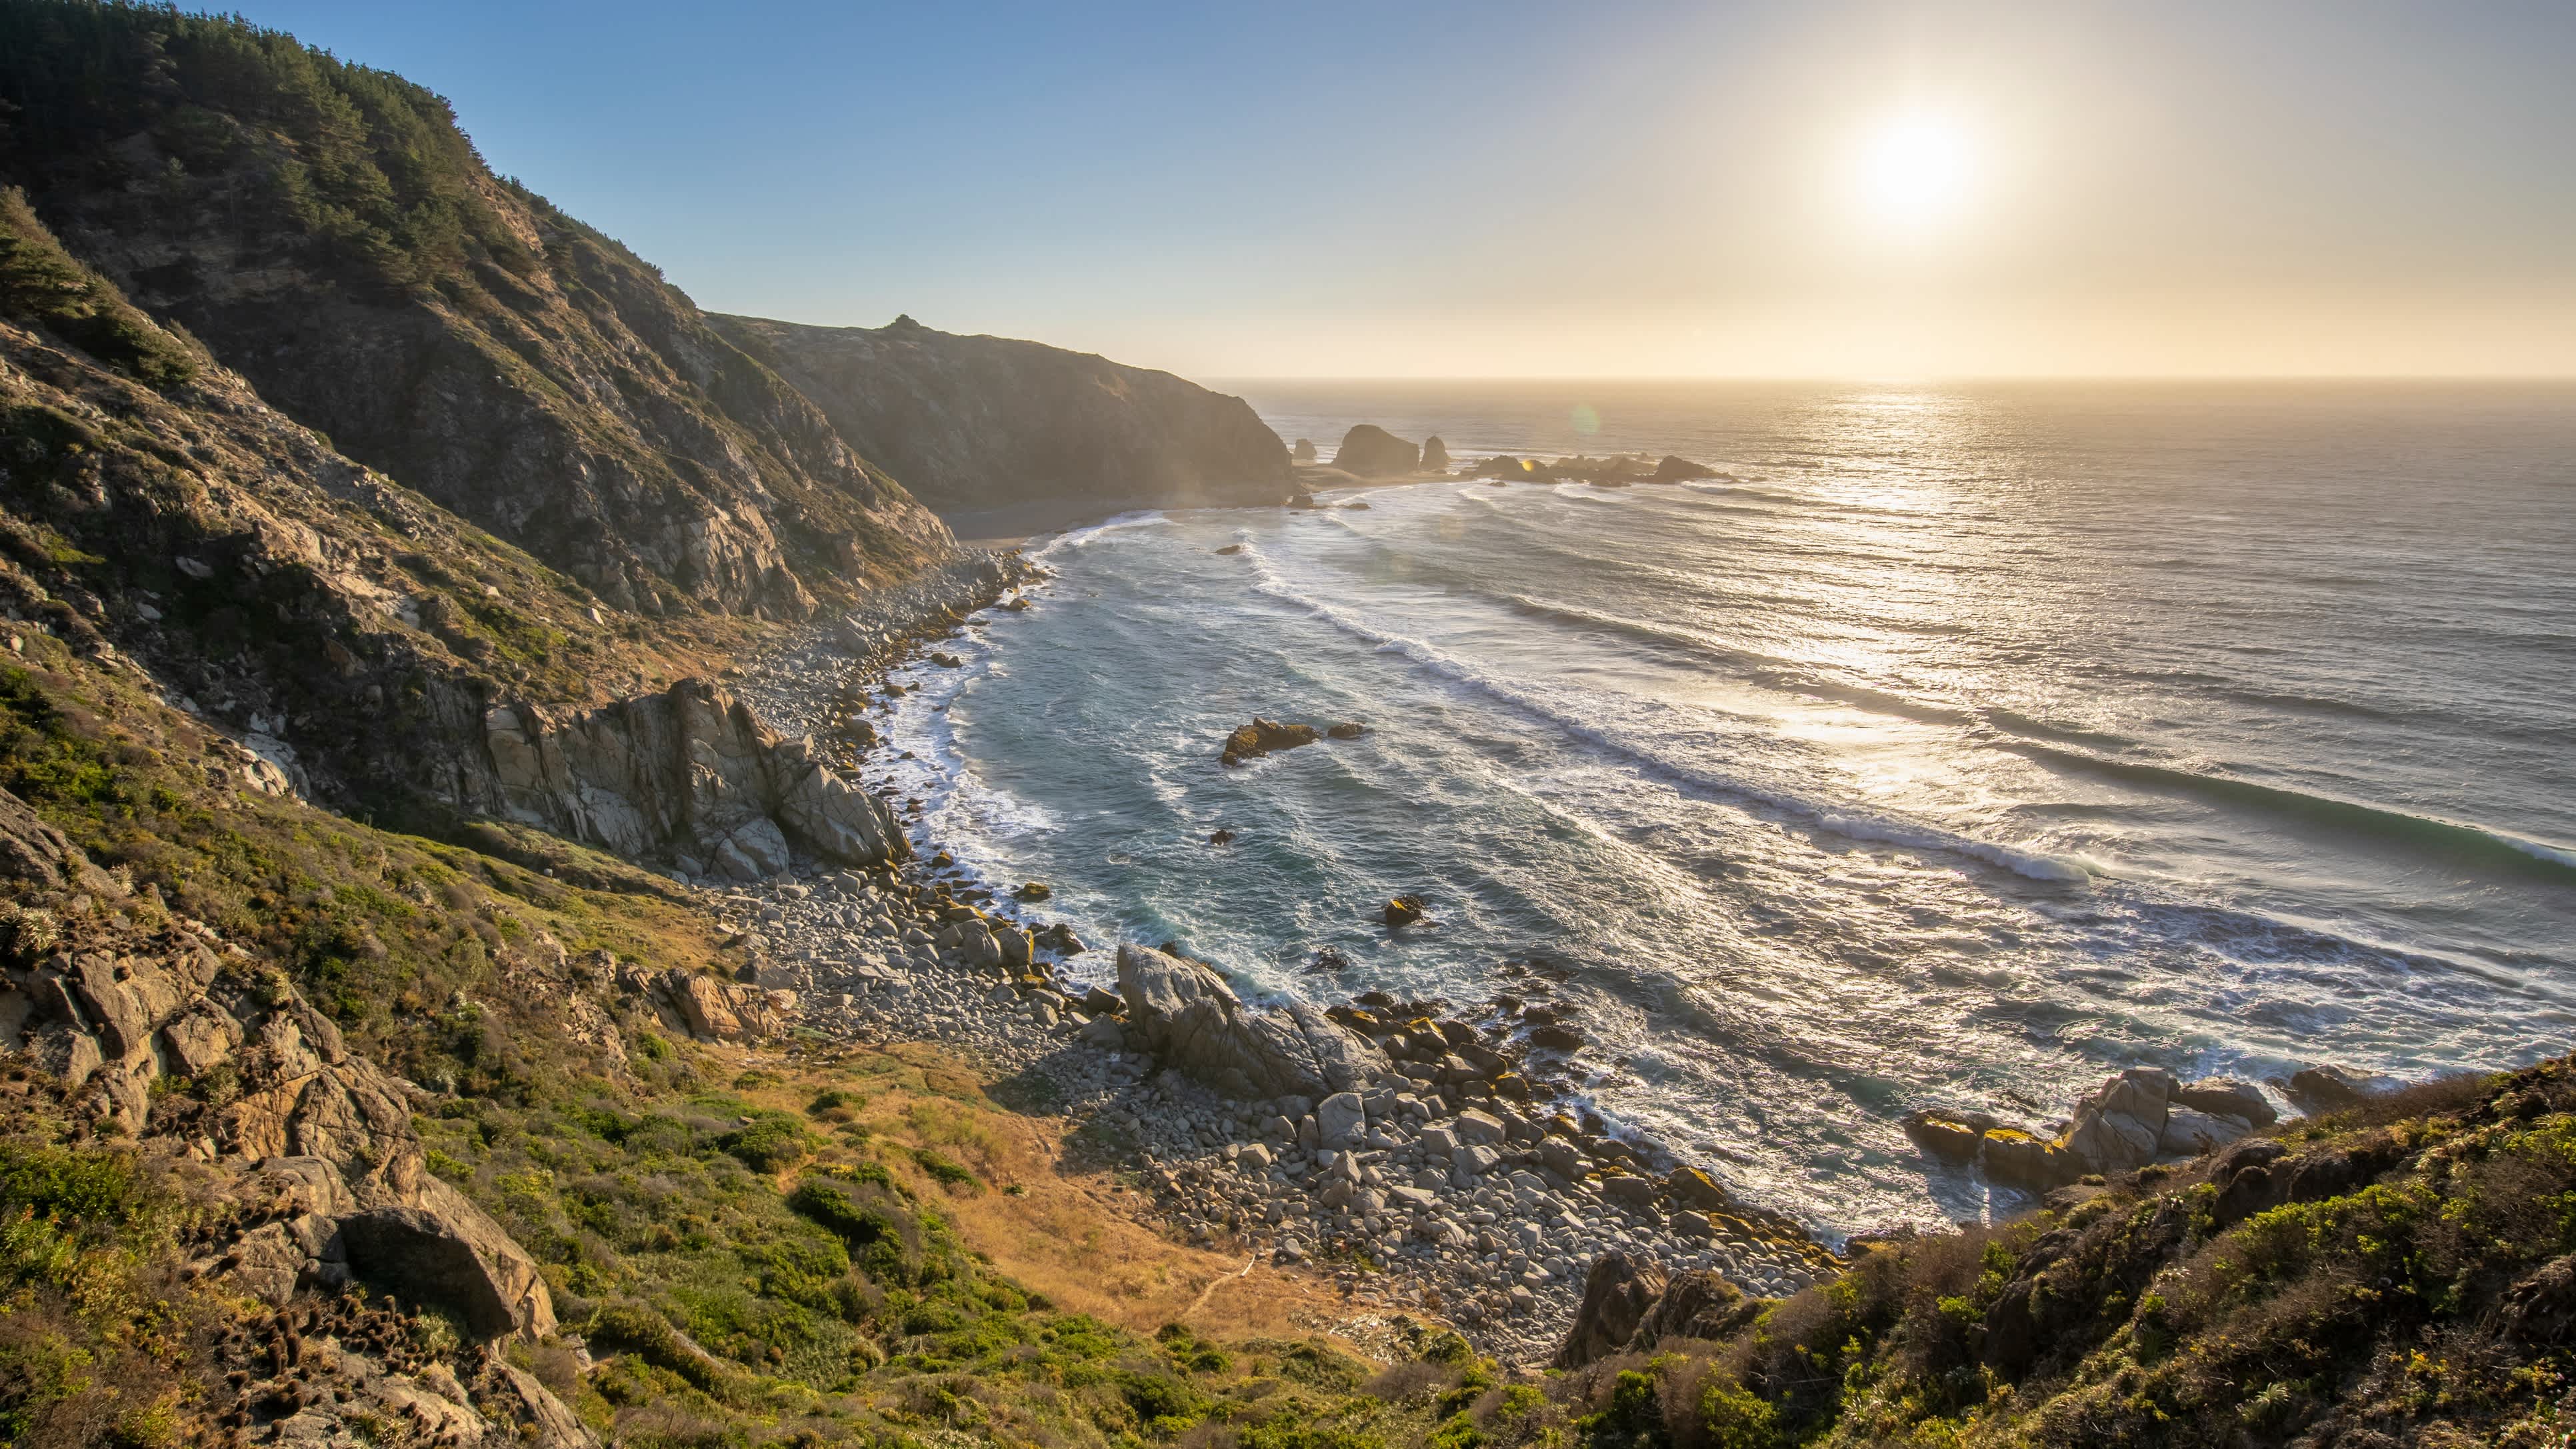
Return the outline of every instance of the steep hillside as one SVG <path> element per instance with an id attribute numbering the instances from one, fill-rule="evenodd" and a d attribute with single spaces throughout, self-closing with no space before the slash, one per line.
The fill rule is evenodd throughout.
<path id="1" fill-rule="evenodd" d="M 849 443 L 894 471 L 916 495 L 948 516 L 1043 501 L 1080 500 L 1143 506 L 1282 503 L 1296 491 L 1284 446 L 1241 399 L 1217 394 L 1174 376 L 1026 341 L 942 333 L 903 318 L 884 328 L 831 328 L 718 315 L 716 328 L 770 365 L 821 406 Z"/>
<path id="2" fill-rule="evenodd" d="M 2039 1213 L 1999 1226 L 1879 1243 L 1844 1277 L 1777 1304 L 1746 1301 L 1720 1281 L 1612 1257 L 1595 1265 L 1558 1394 L 1574 1427 L 1594 1445 L 2345 1445 L 2561 1444 L 2576 1402 L 2576 1061 L 2563 1057 L 2516 1073 L 2440 1081 L 2276 1127 L 2198 1159 L 2060 1188 Z"/>
<path id="3" fill-rule="evenodd" d="M 706 610 L 791 619 L 862 584 L 903 575 L 950 546 L 945 529 L 884 473 L 857 455 L 807 399 L 717 333 L 685 296 L 625 249 L 487 170 L 439 97 L 386 73 L 351 65 L 237 21 L 82 0 L 18 0 L 0 9 L 0 176 L 19 186 L 72 253 L 111 277 L 144 309 L 182 324 L 289 416 L 327 435 L 336 449 L 472 520 L 573 578 L 609 607 L 659 615 Z"/>

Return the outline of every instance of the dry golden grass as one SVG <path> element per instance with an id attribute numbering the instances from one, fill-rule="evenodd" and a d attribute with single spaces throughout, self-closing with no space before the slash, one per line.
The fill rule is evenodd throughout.
<path id="1" fill-rule="evenodd" d="M 1111 1173 L 1067 1163 L 1064 1120 L 1015 1112 L 990 1101 L 974 1071 L 929 1043 L 902 1043 L 799 1058 L 769 1047 L 710 1053 L 743 1097 L 764 1106 L 802 1114 L 825 1141 L 824 1160 L 877 1160 L 950 1217 L 963 1241 L 1004 1275 L 1064 1308 L 1145 1333 L 1174 1321 L 1219 1340 L 1334 1334 L 1364 1319 L 1329 1280 L 1257 1259 L 1250 1248 L 1230 1255 L 1177 1242 L 1152 1220 L 1150 1198 L 1119 1183 Z M 972 1170 L 984 1189 L 944 1186 L 911 1157 L 921 1147 Z M 824 1091 L 838 1091 L 847 1101 L 817 1113 L 807 1110 Z"/>

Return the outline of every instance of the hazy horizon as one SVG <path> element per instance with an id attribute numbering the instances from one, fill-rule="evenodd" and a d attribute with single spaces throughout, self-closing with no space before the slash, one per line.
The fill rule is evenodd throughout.
<path id="1" fill-rule="evenodd" d="M 1642 5 L 1591 15 L 1531 4 L 1302 9 L 898 10 L 781 0 L 712 17 L 679 4 L 355 8 L 315 0 L 254 0 L 249 18 L 442 92 L 493 165 L 634 248 L 708 308 L 828 325 L 880 325 L 902 312 L 941 330 L 1023 337 L 1197 377 L 1860 379 L 2572 378 L 2576 364 L 2576 7 L 2323 4 L 2062 10 L 1955 3 Z"/>

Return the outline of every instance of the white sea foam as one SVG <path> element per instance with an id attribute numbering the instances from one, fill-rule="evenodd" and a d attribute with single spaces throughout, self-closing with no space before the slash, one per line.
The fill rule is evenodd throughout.
<path id="1" fill-rule="evenodd" d="M 1124 530 L 1170 524 L 1171 520 L 1168 514 L 1158 510 L 1140 510 L 1117 515 L 1100 523 L 1070 530 L 1051 540 L 1029 556 L 1032 561 L 1043 562 L 1063 551 L 1080 549 L 1104 535 Z"/>
<path id="2" fill-rule="evenodd" d="M 1784 788 L 1708 771 L 1675 761 L 1639 736 L 1602 725 L 1542 690 L 1479 667 L 1418 638 L 1372 624 L 1351 611 L 1299 590 L 1281 577 L 1257 545 L 1247 542 L 1241 555 L 1256 573 L 1256 590 L 1307 611 L 1347 633 L 1401 655 L 1431 673 L 1480 692 L 1545 721 L 1587 743 L 1609 750 L 1673 783 L 1749 801 L 1793 814 L 1824 830 L 1852 839 L 1967 856 L 2037 881 L 2080 883 L 2094 878 L 2100 868 L 2079 858 L 2026 850 L 1982 840 L 1927 824 L 1856 812 Z"/>

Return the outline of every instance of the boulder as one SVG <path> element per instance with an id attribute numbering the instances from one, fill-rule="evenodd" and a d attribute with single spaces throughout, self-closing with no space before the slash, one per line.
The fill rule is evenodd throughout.
<path id="1" fill-rule="evenodd" d="M 534 1340 L 553 1334 L 556 1324 L 548 1291 L 533 1260 L 483 1211 L 439 1178 L 423 1176 L 411 1203 L 378 1207 L 343 1219 L 340 1228 L 352 1272 L 412 1300 L 437 1304 L 454 1312 L 477 1337 L 492 1338 L 516 1332 Z"/>
<path id="2" fill-rule="evenodd" d="M 1913 1141 L 1931 1155 L 1962 1164 L 1976 1160 L 1985 1127 L 1993 1125 L 1991 1120 L 1977 1121 L 1983 1114 L 1952 1113 L 1935 1109 L 1920 1109 L 1908 1113 L 1902 1122 L 1903 1129 Z"/>
<path id="3" fill-rule="evenodd" d="M 2210 1114 L 2190 1107 L 2174 1106 L 2169 1108 L 2159 1139 L 2160 1156 L 2196 1156 L 2229 1144 L 2247 1135 L 2253 1126 L 2242 1118 Z"/>
<path id="4" fill-rule="evenodd" d="M 1727 1210 L 1731 1205 L 1731 1196 L 1705 1172 L 1694 1168 L 1682 1167 L 1674 1170 L 1666 1179 L 1663 1187 L 1669 1196 L 1686 1207 L 1704 1212 Z"/>
<path id="5" fill-rule="evenodd" d="M 1582 1177 L 1588 1166 L 1587 1160 L 1575 1143 L 1560 1137 L 1551 1137 L 1541 1142 L 1537 1150 L 1541 1163 L 1551 1171 L 1570 1181 Z"/>
<path id="6" fill-rule="evenodd" d="M 1127 1038 L 1132 1045 L 1220 1091 L 1250 1099 L 1293 1095 L 1318 1098 L 1362 1089 L 1390 1066 L 1378 1048 L 1301 1002 L 1271 1012 L 1248 1009 L 1213 969 L 1145 947 L 1122 944 L 1117 953 L 1118 987 L 1128 1006 Z"/>
<path id="7" fill-rule="evenodd" d="M 1577 1369 L 1628 1348 L 1647 1316 L 1667 1288 L 1668 1278 L 1661 1266 L 1650 1259 L 1615 1250 L 1594 1260 L 1587 1274 L 1584 1293 L 1567 1338 L 1550 1363 L 1557 1369 Z"/>
<path id="8" fill-rule="evenodd" d="M 2287 1092 L 2293 1103 L 2312 1116 L 2343 1109 L 2360 1103 L 2370 1091 L 2368 1076 L 2338 1066 L 2322 1064 L 2301 1069 L 2288 1080 Z"/>
<path id="9" fill-rule="evenodd" d="M 1443 473 L 1449 472 L 1451 461 L 1443 441 L 1439 436 L 1433 435 L 1426 439 L 1421 449 L 1419 467 L 1421 471 Z"/>
<path id="10" fill-rule="evenodd" d="M 1422 924 L 1427 920 L 1426 907 L 1422 897 L 1413 893 L 1391 897 L 1382 908 L 1382 918 L 1386 926 L 1393 928 Z"/>
<path id="11" fill-rule="evenodd" d="M 1625 1205 L 1639 1208 L 1651 1206 L 1660 1191 L 1652 1180 L 1644 1177 L 1624 1174 L 1605 1178 L 1601 1186 L 1606 1197 Z"/>
<path id="12" fill-rule="evenodd" d="M 2277 1113 L 2259 1086 L 2239 1079 L 2210 1078 L 2180 1085 L 2173 1094 L 2172 1103 L 2207 1114 L 2241 1119 L 2253 1127 L 2269 1126 L 2278 1120 Z"/>
<path id="13" fill-rule="evenodd" d="M 2045 1191 L 2071 1183 L 2090 1169 L 2066 1147 L 2013 1127 L 1994 1127 L 1982 1134 L 1978 1158 L 1989 1180 L 2035 1192 Z"/>
<path id="14" fill-rule="evenodd" d="M 1317 449 L 1311 440 L 1301 437 L 1295 441 L 1291 451 L 1291 460 L 1293 464 L 1306 465 L 1315 463 L 1318 456 Z"/>
<path id="15" fill-rule="evenodd" d="M 2110 1079 L 2076 1105 L 2071 1126 L 2060 1141 L 2091 1172 L 2109 1173 L 2133 1169 L 2153 1161 L 2158 1156 L 2170 1098 L 2177 1084 L 2169 1073 L 2159 1068 L 2131 1068 Z"/>
<path id="16" fill-rule="evenodd" d="M 1417 445 L 1394 436 L 1373 424 L 1358 424 L 1345 434 L 1331 466 L 1362 477 L 1390 477 L 1416 472 L 1421 466 L 1421 450 Z"/>
<path id="17" fill-rule="evenodd" d="M 1326 734 L 1331 738 L 1337 740 L 1346 740 L 1360 738 L 1366 731 L 1365 725 L 1355 722 L 1339 722 L 1327 727 Z"/>
<path id="18" fill-rule="evenodd" d="M 1661 483 L 1677 482 L 1688 479 L 1707 478 L 1717 476 L 1712 469 L 1674 455 L 1665 455 L 1658 462 L 1651 476 L 1651 481 Z"/>
<path id="19" fill-rule="evenodd" d="M 1327 1096 L 1317 1103 L 1314 1113 L 1318 1125 L 1319 1139 L 1324 1146 L 1338 1148 L 1354 1143 L 1365 1124 L 1366 1115 L 1363 1100 L 1356 1092 L 1342 1091 Z"/>
<path id="20" fill-rule="evenodd" d="M 1496 1117 L 1475 1109 L 1469 1109 L 1458 1114 L 1451 1125 L 1458 1142 L 1470 1146 L 1489 1146 L 1504 1141 L 1507 1134 L 1503 1122 Z"/>

